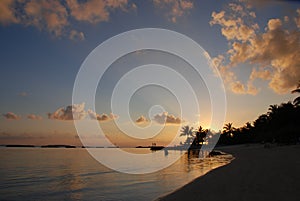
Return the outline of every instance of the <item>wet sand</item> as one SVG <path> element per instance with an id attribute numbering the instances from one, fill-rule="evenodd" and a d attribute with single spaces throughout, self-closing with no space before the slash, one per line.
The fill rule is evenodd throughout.
<path id="1" fill-rule="evenodd" d="M 300 201 L 300 145 L 284 146 L 276 146 L 269 148 L 264 148 L 263 145 L 253 145 L 249 146 L 243 145 L 238 146 L 224 147 L 217 149 L 233 155 L 235 158 L 230 164 L 216 169 L 186 185 L 172 193 L 157 199 L 159 200 L 168 201 L 182 200 L 186 201 L 190 200 L 197 201 L 283 201 Z"/>

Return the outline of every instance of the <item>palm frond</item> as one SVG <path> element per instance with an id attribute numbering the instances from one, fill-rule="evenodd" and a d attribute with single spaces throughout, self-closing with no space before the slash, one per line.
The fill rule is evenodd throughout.
<path id="1" fill-rule="evenodd" d="M 296 88 L 298 89 L 292 90 L 292 93 L 300 93 L 300 88 Z"/>
<path id="2" fill-rule="evenodd" d="M 293 102 L 295 106 L 296 105 L 300 105 L 300 96 L 296 98 L 295 98 Z"/>

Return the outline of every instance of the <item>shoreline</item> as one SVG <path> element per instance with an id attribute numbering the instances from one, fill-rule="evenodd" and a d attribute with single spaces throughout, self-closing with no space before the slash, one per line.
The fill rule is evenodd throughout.
<path id="1" fill-rule="evenodd" d="M 235 159 L 228 164 L 215 169 L 172 192 L 166 195 L 163 195 L 155 200 L 165 201 L 172 200 L 189 200 L 214 201 L 218 200 L 227 201 L 227 200 L 234 201 L 252 201 L 285 200 L 294 201 L 299 200 L 300 192 L 298 186 L 300 186 L 300 145 L 278 146 L 267 148 L 260 144 L 254 145 L 237 145 L 225 147 L 218 147 L 218 149 L 232 155 Z"/>

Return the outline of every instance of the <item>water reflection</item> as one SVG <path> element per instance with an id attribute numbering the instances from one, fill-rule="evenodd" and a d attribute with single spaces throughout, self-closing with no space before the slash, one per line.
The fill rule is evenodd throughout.
<path id="1" fill-rule="evenodd" d="M 75 150 L 71 151 L 78 157 L 75 157 L 70 154 L 62 154 L 65 156 L 61 156 L 63 149 L 59 150 L 50 150 L 47 152 L 52 152 L 51 157 L 47 156 L 47 160 L 53 164 L 57 164 L 55 168 L 49 168 L 47 176 L 54 179 L 53 184 L 49 190 L 55 195 L 51 196 L 58 196 L 54 194 L 61 194 L 65 200 L 82 200 L 82 194 L 83 190 L 86 186 L 87 182 L 84 181 L 84 177 L 79 173 L 81 173 L 78 168 L 84 166 L 84 160 L 82 160 L 86 155 L 79 150 Z"/>
<path id="2" fill-rule="evenodd" d="M 2 150 L 1 159 L 3 165 L 0 168 L 0 174 L 2 178 L 0 182 L 0 200 L 152 200 L 162 195 L 170 192 L 178 188 L 211 170 L 227 163 L 233 158 L 229 155 L 224 155 L 213 157 L 206 157 L 208 153 L 197 150 L 193 150 L 182 155 L 179 160 L 169 167 L 155 173 L 138 175 L 131 175 L 113 171 L 95 161 L 84 149 L 38 149 L 32 150 L 28 149 L 18 150 Z M 181 150 L 162 150 L 161 154 L 165 157 L 172 157 L 181 155 Z M 145 153 L 145 150 L 136 149 L 130 151 Z M 114 157 L 112 148 L 110 152 L 111 157 Z M 144 161 L 145 165 L 152 161 Z"/>
<path id="3" fill-rule="evenodd" d="M 167 149 L 164 149 L 164 155 L 167 156 L 169 155 L 167 154 L 169 154 Z"/>
<path id="4" fill-rule="evenodd" d="M 57 189 L 52 191 L 64 191 L 69 192 L 66 194 L 67 198 L 67 199 L 74 200 L 81 200 L 82 198 L 82 189 L 84 189 L 86 185 L 80 174 L 77 174 L 69 170 L 75 169 L 72 166 L 72 164 L 68 164 L 64 167 L 60 168 L 60 176 L 57 177 L 58 181 L 57 186 L 55 186 L 53 187 Z"/>

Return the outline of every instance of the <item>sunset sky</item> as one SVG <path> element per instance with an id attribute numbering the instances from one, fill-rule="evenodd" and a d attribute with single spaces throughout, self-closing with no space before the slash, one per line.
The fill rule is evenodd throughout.
<path id="1" fill-rule="evenodd" d="M 27 144 L 80 144 L 71 116 L 72 92 L 76 76 L 82 63 L 92 50 L 109 38 L 126 31 L 143 28 L 160 28 L 172 30 L 186 35 L 203 47 L 220 73 L 226 90 L 227 102 L 226 122 L 233 122 L 234 127 L 241 126 L 256 119 L 259 115 L 266 112 L 269 105 L 293 100 L 296 96 L 290 93 L 297 85 L 300 78 L 300 1 L 250 0 L 221 1 L 217 0 L 146 0 L 140 1 L 118 0 L 0 0 L 0 7 L 0 62 L 1 67 L 0 82 L 0 144 L 22 143 Z M 104 129 L 111 134 L 111 138 L 123 139 L 124 144 L 132 145 L 136 143 L 121 137 L 113 123 L 117 119 L 122 118 L 121 114 L 111 114 L 109 97 L 116 83 L 126 71 L 135 65 L 147 63 L 154 59 L 173 66 L 180 65 L 184 69 L 184 64 L 172 56 L 156 52 L 146 51 L 133 54 L 116 62 L 100 83 L 101 87 L 96 93 L 96 112 L 82 102 L 72 106 L 79 120 L 87 116 L 100 122 Z M 183 121 L 180 117 L 179 107 L 172 94 L 152 85 L 137 92 L 130 106 L 131 117 L 139 125 L 152 121 L 159 125 L 162 118 L 167 118 L 167 127 L 164 132 L 170 133 L 175 132 Z M 163 105 L 166 112 L 157 112 L 151 119 L 147 113 L 150 107 L 157 104 Z M 210 115 L 204 105 L 201 125 L 208 126 Z M 209 104 L 206 92 L 202 92 L 202 105 Z M 194 88 L 201 91 L 203 83 Z M 162 141 L 168 142 L 167 136 Z"/>

